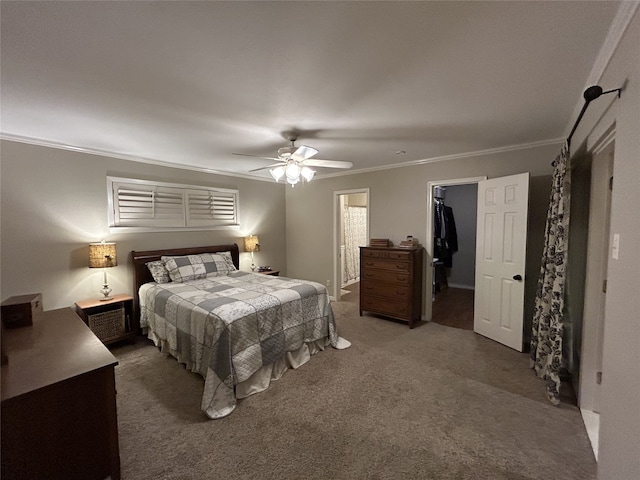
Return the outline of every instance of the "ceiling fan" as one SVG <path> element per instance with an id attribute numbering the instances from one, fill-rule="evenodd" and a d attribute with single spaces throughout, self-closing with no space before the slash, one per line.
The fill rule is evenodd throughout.
<path id="1" fill-rule="evenodd" d="M 316 172 L 309 167 L 323 167 L 345 169 L 351 168 L 353 166 L 352 162 L 346 161 L 323 160 L 310 158 L 318 153 L 317 149 L 304 145 L 296 147 L 294 143 L 298 137 L 298 132 L 285 132 L 284 137 L 292 143 L 288 146 L 282 147 L 278 149 L 278 157 L 270 157 L 238 153 L 233 153 L 233 155 L 262 158 L 279 162 L 277 163 L 252 170 L 251 172 L 268 169 L 273 178 L 277 181 L 284 177 L 287 183 L 293 186 L 299 182 L 302 178 L 308 182 L 311 181 Z"/>

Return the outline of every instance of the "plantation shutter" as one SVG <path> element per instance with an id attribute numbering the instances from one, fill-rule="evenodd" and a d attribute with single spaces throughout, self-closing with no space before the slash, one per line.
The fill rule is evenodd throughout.
<path id="1" fill-rule="evenodd" d="M 130 229 L 163 230 L 178 228 L 186 229 L 191 228 L 215 228 L 231 226 L 237 226 L 237 204 L 238 194 L 237 190 L 221 189 L 147 181 L 143 180 L 108 177 L 110 211 L 109 212 L 109 227 L 126 227 Z"/>
<path id="2" fill-rule="evenodd" d="M 207 190 L 186 190 L 187 202 L 187 226 L 200 226 L 207 225 L 224 226 L 237 224 L 236 213 L 236 192 L 230 192 Z"/>
<path id="3" fill-rule="evenodd" d="M 184 226 L 184 193 L 181 189 L 151 185 L 117 183 L 113 185 L 117 190 L 117 204 L 115 210 L 117 226 L 160 226 L 175 227 Z"/>

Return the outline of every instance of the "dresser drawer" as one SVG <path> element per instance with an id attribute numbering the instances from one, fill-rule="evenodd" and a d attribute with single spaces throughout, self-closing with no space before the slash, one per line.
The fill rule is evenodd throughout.
<path id="1" fill-rule="evenodd" d="M 362 269 L 364 270 L 375 269 L 379 269 L 396 272 L 400 272 L 407 273 L 411 272 L 411 263 L 396 260 L 392 260 L 373 258 L 363 258 Z"/>
<path id="2" fill-rule="evenodd" d="M 365 269 L 367 270 L 362 270 L 361 275 L 362 284 L 367 284 L 373 282 L 378 282 L 403 285 L 411 285 L 411 274 L 408 273 L 397 272 L 382 270 Z"/>
<path id="3" fill-rule="evenodd" d="M 361 282 L 361 291 L 366 295 L 373 295 L 394 299 L 404 302 L 411 298 L 411 288 L 407 286 L 383 284 L 370 282 Z"/>
<path id="4" fill-rule="evenodd" d="M 402 301 L 394 302 L 387 299 L 365 295 L 363 295 L 361 299 L 361 309 L 364 310 L 382 314 L 403 319 L 407 319 L 410 318 L 410 306 L 408 302 Z"/>
<path id="5" fill-rule="evenodd" d="M 365 258 L 378 258 L 396 260 L 400 260 L 409 261 L 411 256 L 411 251 L 399 251 L 377 250 L 362 250 L 362 256 Z"/>

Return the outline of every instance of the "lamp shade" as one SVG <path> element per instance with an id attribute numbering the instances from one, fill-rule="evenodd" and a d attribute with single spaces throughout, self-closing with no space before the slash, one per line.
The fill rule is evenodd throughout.
<path id="1" fill-rule="evenodd" d="M 89 244 L 89 268 L 104 268 L 117 266 L 116 244 L 113 242 L 102 242 L 98 243 L 93 243 Z"/>
<path id="2" fill-rule="evenodd" d="M 258 237 L 254 235 L 250 235 L 244 238 L 244 248 L 246 252 L 256 252 L 260 250 L 260 246 Z"/>

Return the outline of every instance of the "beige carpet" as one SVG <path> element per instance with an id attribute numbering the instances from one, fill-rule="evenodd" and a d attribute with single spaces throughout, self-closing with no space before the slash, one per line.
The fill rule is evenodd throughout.
<path id="1" fill-rule="evenodd" d="M 112 349 L 121 363 L 116 369 L 121 460 L 123 480 L 164 479 L 438 479 L 509 480 L 540 479 L 587 480 L 596 478 L 596 465 L 578 408 L 567 403 L 555 408 L 545 398 L 544 385 L 528 367 L 528 357 L 471 332 L 430 323 L 411 330 L 404 324 L 370 316 L 358 317 L 357 302 L 333 303 L 340 334 L 354 344 L 346 350 L 329 349 L 314 356 L 308 364 L 276 381 L 266 392 L 241 400 L 235 412 L 223 420 L 207 420 L 199 409 L 204 381 L 142 339 L 135 345 Z"/>

